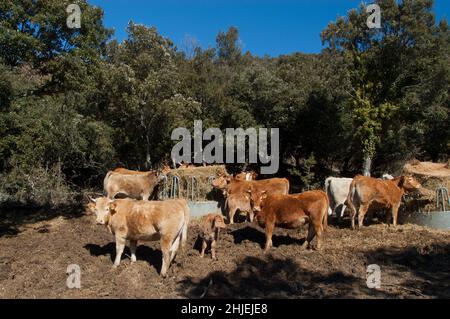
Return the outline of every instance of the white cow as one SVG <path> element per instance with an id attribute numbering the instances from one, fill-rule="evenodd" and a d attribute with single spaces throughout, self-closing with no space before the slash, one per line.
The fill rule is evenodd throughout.
<path id="1" fill-rule="evenodd" d="M 349 192 L 349 188 L 351 183 L 353 179 L 351 178 L 346 178 L 328 177 L 325 181 L 325 191 L 328 197 L 329 201 L 329 205 L 328 214 L 330 215 L 334 213 L 339 217 L 343 217 L 346 207 L 345 202 L 347 198 Z M 339 214 L 335 212 L 336 208 L 342 204 L 342 207 Z"/>

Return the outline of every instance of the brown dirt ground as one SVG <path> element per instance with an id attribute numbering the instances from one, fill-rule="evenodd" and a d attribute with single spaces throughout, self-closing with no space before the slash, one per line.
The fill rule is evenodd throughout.
<path id="1" fill-rule="evenodd" d="M 95 225 L 93 216 L 87 216 L 80 213 L 56 212 L 48 213 L 42 211 L 31 214 L 23 212 L 2 213 L 0 217 L 0 298 L 197 298 L 201 297 L 210 298 L 450 298 L 450 232 L 433 230 L 413 225 L 402 225 L 395 228 L 375 222 L 359 231 L 351 231 L 346 220 L 343 225 L 329 227 L 325 239 L 325 248 L 321 251 L 310 251 L 300 245 L 306 233 L 306 229 L 296 230 L 277 229 L 273 241 L 275 246 L 268 255 L 263 255 L 261 247 L 265 236 L 259 227 L 245 222 L 233 225 L 221 234 L 218 253 L 219 260 L 213 261 L 208 254 L 203 260 L 199 257 L 197 236 L 199 232 L 198 221 L 192 221 L 189 231 L 188 250 L 183 254 L 179 254 L 170 269 L 168 278 L 162 279 L 158 274 L 161 264 L 161 255 L 158 242 L 141 243 L 137 251 L 138 262 L 130 265 L 128 248 L 118 269 L 111 268 L 115 252 L 113 237 L 104 227 Z M 370 264 L 379 264 L 381 272 L 381 289 L 369 289 L 366 285 L 366 267 Z M 81 289 L 67 289 L 66 284 L 68 264 L 78 264 L 81 268 Z"/>

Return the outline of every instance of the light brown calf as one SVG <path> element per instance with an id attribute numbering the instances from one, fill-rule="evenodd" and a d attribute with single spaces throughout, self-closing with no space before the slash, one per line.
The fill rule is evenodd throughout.
<path id="1" fill-rule="evenodd" d="M 218 240 L 220 229 L 226 228 L 223 217 L 218 214 L 208 214 L 204 220 L 201 225 L 201 230 L 202 246 L 200 255 L 203 259 L 205 251 L 209 245 L 211 249 L 212 258 L 216 260 L 216 245 Z"/>

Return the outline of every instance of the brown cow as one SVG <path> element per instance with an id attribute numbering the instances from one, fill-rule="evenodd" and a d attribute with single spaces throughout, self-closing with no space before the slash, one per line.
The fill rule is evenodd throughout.
<path id="1" fill-rule="evenodd" d="M 116 255 L 113 268 L 119 266 L 122 254 L 125 246 L 126 240 L 130 240 L 131 262 L 136 262 L 136 249 L 138 241 L 152 241 L 160 239 L 162 254 L 162 266 L 160 274 L 165 277 L 170 264 L 174 258 L 180 245 L 184 248 L 186 244 L 187 235 L 187 231 L 190 215 L 189 209 L 187 203 L 184 199 L 174 199 L 162 201 L 140 201 L 129 199 L 123 199 L 111 200 L 105 197 L 94 199 L 95 205 L 96 220 L 98 224 L 102 224 L 107 226 L 111 233 L 115 235 L 116 245 Z"/>
<path id="2" fill-rule="evenodd" d="M 249 181 L 240 180 L 230 177 L 220 176 L 212 182 L 213 187 L 221 189 L 227 198 L 226 204 L 226 208 L 228 212 L 228 216 L 231 224 L 233 224 L 234 214 L 238 210 L 248 213 L 250 221 L 253 221 L 253 212 L 250 207 L 250 199 L 247 193 L 247 189 L 254 189 L 258 191 L 266 190 L 269 194 L 288 194 L 289 190 L 289 181 L 285 178 L 273 178 L 261 180 Z"/>
<path id="3" fill-rule="evenodd" d="M 208 214 L 204 220 L 201 225 L 201 233 L 200 237 L 202 238 L 202 247 L 200 257 L 204 257 L 205 250 L 206 250 L 209 244 L 211 248 L 212 259 L 216 259 L 216 246 L 220 230 L 226 228 L 223 217 L 218 214 Z"/>
<path id="4" fill-rule="evenodd" d="M 297 228 L 309 222 L 307 238 L 308 248 L 311 248 L 311 241 L 317 236 L 316 248 L 321 250 L 322 242 L 322 233 L 327 229 L 327 215 L 329 203 L 326 193 L 320 190 L 308 191 L 303 193 L 283 195 L 277 194 L 269 194 L 265 191 L 257 191 L 248 188 L 251 199 L 251 206 L 255 214 L 256 219 L 259 225 L 265 228 L 266 240 L 264 251 L 267 252 L 272 245 L 272 236 L 274 227 L 277 226 L 285 228 Z"/>
<path id="5" fill-rule="evenodd" d="M 143 172 L 135 174 L 136 173 L 131 174 L 127 173 L 126 174 L 110 171 L 109 170 L 104 179 L 104 190 L 106 193 L 108 198 L 114 199 L 117 194 L 122 194 L 128 197 L 136 199 L 142 198 L 142 199 L 147 201 L 152 194 L 157 184 L 161 181 L 164 176 L 156 171 Z"/>
<path id="6" fill-rule="evenodd" d="M 247 172 L 241 172 L 235 175 L 234 178 L 240 180 L 244 180 L 248 181 L 255 180 L 257 178 L 258 174 L 254 171 L 249 171 Z"/>
<path id="7" fill-rule="evenodd" d="M 233 177 L 225 176 L 220 176 L 212 181 L 213 187 L 223 190 L 226 195 L 234 193 L 244 193 L 248 188 L 253 186 L 257 187 L 261 187 L 265 189 L 269 192 L 273 191 L 278 192 L 285 194 L 289 193 L 289 181 L 285 178 L 272 178 L 260 180 L 251 180 L 253 181 L 240 180 Z"/>
<path id="8" fill-rule="evenodd" d="M 229 219 L 229 223 L 232 224 L 234 223 L 234 217 L 236 212 L 239 211 L 247 214 L 248 220 L 251 222 L 253 222 L 254 215 L 250 205 L 250 196 L 246 193 L 233 193 L 226 196 L 225 207 Z"/>
<path id="9" fill-rule="evenodd" d="M 358 209 L 358 225 L 361 229 L 363 225 L 364 216 L 371 205 L 376 205 L 378 209 L 382 207 L 387 209 L 386 216 L 389 223 L 390 213 L 393 215 L 393 226 L 397 225 L 398 210 L 400 205 L 403 194 L 417 190 L 421 187 L 420 183 L 411 176 L 400 176 L 390 180 L 382 180 L 370 177 L 360 175 L 356 175 L 350 185 L 348 197 L 346 202 L 351 211 L 351 225 L 352 229 L 355 229 L 355 216 Z"/>

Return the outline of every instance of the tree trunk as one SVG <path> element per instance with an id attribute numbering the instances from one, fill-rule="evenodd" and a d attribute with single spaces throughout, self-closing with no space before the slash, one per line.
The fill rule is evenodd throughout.
<path id="1" fill-rule="evenodd" d="M 366 156 L 364 157 L 363 170 L 363 175 L 366 176 L 370 176 L 371 165 L 372 159 L 370 156 Z"/>

